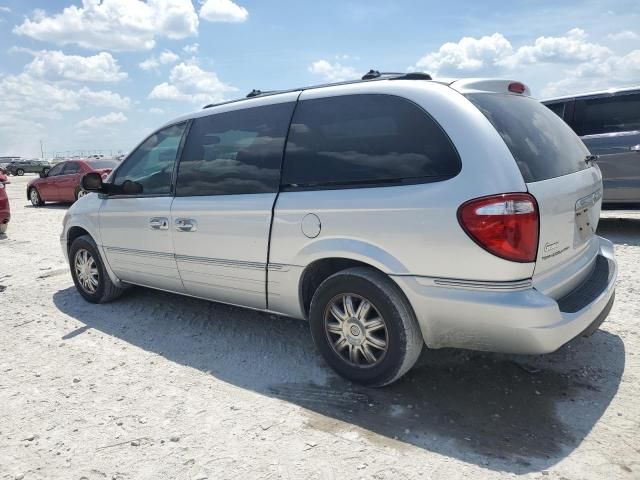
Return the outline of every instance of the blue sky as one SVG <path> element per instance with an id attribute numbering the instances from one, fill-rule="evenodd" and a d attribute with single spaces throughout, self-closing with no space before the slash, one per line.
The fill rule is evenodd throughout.
<path id="1" fill-rule="evenodd" d="M 574 2 L 538 1 L 433 2 L 427 1 L 323 1 L 319 2 L 219 0 L 0 0 L 0 154 L 39 155 L 39 140 L 44 142 L 46 153 L 81 150 L 129 150 L 155 127 L 182 113 L 199 108 L 205 103 L 243 96 L 253 88 L 274 89 L 359 77 L 371 67 L 389 71 L 420 70 L 446 77 L 492 76 L 513 78 L 527 82 L 536 98 L 640 83 L 640 1 L 623 0 Z"/>

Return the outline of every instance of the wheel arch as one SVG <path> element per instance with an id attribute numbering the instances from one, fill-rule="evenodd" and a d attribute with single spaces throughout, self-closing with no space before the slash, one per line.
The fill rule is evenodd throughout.
<path id="1" fill-rule="evenodd" d="M 328 277 L 342 270 L 359 266 L 371 268 L 387 275 L 392 274 L 405 274 L 409 271 L 400 261 L 388 252 L 375 245 L 360 240 L 333 238 L 320 239 L 305 246 L 296 257 L 293 264 L 306 266 L 300 276 L 298 288 L 298 295 L 301 311 L 306 319 L 308 317 L 310 302 L 317 287 Z"/>

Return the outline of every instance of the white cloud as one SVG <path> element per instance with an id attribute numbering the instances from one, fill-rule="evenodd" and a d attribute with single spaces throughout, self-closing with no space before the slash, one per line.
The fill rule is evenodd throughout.
<path id="1" fill-rule="evenodd" d="M 192 43 L 194 44 L 187 45 L 183 47 L 183 51 L 187 54 L 192 55 L 196 55 L 198 52 L 199 48 L 199 44 L 197 43 Z"/>
<path id="2" fill-rule="evenodd" d="M 514 68 L 524 65 L 547 62 L 552 63 L 577 63 L 596 60 L 603 60 L 612 54 L 610 49 L 601 45 L 589 42 L 583 29 L 574 28 L 568 32 L 566 36 L 554 37 L 538 37 L 533 44 L 520 47 L 514 54 L 501 60 L 505 65 Z"/>
<path id="3" fill-rule="evenodd" d="M 607 35 L 607 39 L 615 41 L 632 41 L 640 39 L 640 35 L 632 31 L 621 31 L 623 32 L 612 33 Z"/>
<path id="4" fill-rule="evenodd" d="M 0 13 L 11 13 L 11 9 L 9 7 L 1 6 L 0 7 Z"/>
<path id="5" fill-rule="evenodd" d="M 246 8 L 242 7 L 230 0 L 205 0 L 202 6 L 199 14 L 201 19 L 211 22 L 222 22 L 237 23 L 246 21 L 249 14 Z"/>
<path id="6" fill-rule="evenodd" d="M 454 75 L 467 72 L 477 73 L 493 69 L 504 58 L 511 54 L 513 50 L 510 42 L 501 33 L 496 33 L 478 39 L 471 37 L 464 37 L 457 43 L 449 42 L 442 45 L 437 51 L 429 53 L 421 58 L 416 63 L 416 68 L 432 74 Z"/>
<path id="7" fill-rule="evenodd" d="M 196 35 L 198 28 L 198 18 L 191 0 L 82 0 L 82 6 L 71 5 L 59 13 L 49 16 L 43 11 L 35 11 L 30 19 L 26 19 L 22 24 L 14 28 L 14 33 L 60 45 L 75 44 L 87 49 L 106 49 L 119 51 L 148 50 L 155 46 L 155 38 L 160 37 L 179 39 Z"/>
<path id="8" fill-rule="evenodd" d="M 213 102 L 219 102 L 224 100 L 225 94 L 229 92 L 237 91 L 237 89 L 224 83 L 220 80 L 215 72 L 209 72 L 202 69 L 194 62 L 182 62 L 172 68 L 169 78 L 169 82 L 164 82 L 154 87 L 148 97 L 152 99 L 186 101 L 203 104 Z"/>
<path id="9" fill-rule="evenodd" d="M 131 103 L 130 99 L 108 90 L 94 90 L 85 86 L 72 88 L 68 81 L 52 82 L 24 73 L 14 75 L 0 76 L 0 143 L 6 151 L 27 152 L 33 153 L 38 147 L 38 138 L 46 138 L 57 127 L 64 128 L 65 116 L 68 112 L 99 108 L 109 108 L 120 110 L 128 109 Z M 54 141 L 67 142 L 71 139 L 66 137 L 62 140 L 58 138 Z"/>
<path id="10" fill-rule="evenodd" d="M 515 48 L 509 40 L 499 33 L 479 38 L 465 37 L 456 43 L 445 43 L 437 50 L 428 53 L 417 61 L 410 69 L 420 69 L 439 76 L 463 76 L 516 77 L 526 82 L 540 80 L 539 91 L 534 88 L 534 94 L 546 97 L 608 88 L 637 83 L 640 76 L 640 49 L 629 52 L 618 52 L 597 42 L 591 41 L 584 29 L 575 28 L 561 36 L 541 36 L 528 43 Z M 631 39 L 633 32 L 620 32 L 608 36 L 609 40 L 617 37 Z"/>
<path id="11" fill-rule="evenodd" d="M 179 60 L 179 56 L 173 52 L 169 50 L 164 50 L 158 57 L 152 56 L 143 62 L 139 63 L 139 67 L 143 70 L 156 70 L 162 65 L 174 63 Z"/>
<path id="12" fill-rule="evenodd" d="M 322 59 L 312 63 L 308 68 L 308 71 L 314 74 L 321 75 L 326 81 L 335 82 L 352 79 L 360 77 L 353 67 L 343 65 L 338 62 L 331 63 L 326 60 Z"/>
<path id="13" fill-rule="evenodd" d="M 563 71 L 563 78 L 549 82 L 541 91 L 542 97 L 551 97 L 565 94 L 591 91 L 610 88 L 625 85 L 637 85 L 640 77 L 640 48 L 623 55 L 613 55 L 602 61 L 585 62 L 572 69 Z"/>
<path id="14" fill-rule="evenodd" d="M 127 78 L 127 74 L 121 71 L 116 60 L 110 53 L 104 52 L 91 56 L 66 55 L 60 51 L 45 51 L 32 52 L 35 58 L 25 66 L 25 71 L 34 76 L 52 79 L 62 79 L 78 81 L 105 82 L 116 82 Z"/>
<path id="15" fill-rule="evenodd" d="M 15 75 L 10 75 L 0 78 L 0 112 L 24 112 L 34 108 L 40 115 L 44 115 L 46 111 L 61 112 L 78 110 L 86 106 L 125 109 L 130 107 L 130 99 L 108 90 L 93 90 L 85 86 L 78 88 L 68 88 L 54 82 L 48 82 L 34 77 L 26 73 Z"/>
<path id="16" fill-rule="evenodd" d="M 121 112 L 112 112 L 102 116 L 93 116 L 79 122 L 76 124 L 76 128 L 92 130 L 104 128 L 111 125 L 123 123 L 127 121 L 127 117 Z"/>

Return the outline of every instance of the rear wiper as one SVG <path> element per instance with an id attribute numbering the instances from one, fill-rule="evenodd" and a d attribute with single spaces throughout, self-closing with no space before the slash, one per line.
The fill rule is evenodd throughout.
<path id="1" fill-rule="evenodd" d="M 590 154 L 585 157 L 584 161 L 588 164 L 596 162 L 598 159 L 598 155 L 594 155 Z"/>

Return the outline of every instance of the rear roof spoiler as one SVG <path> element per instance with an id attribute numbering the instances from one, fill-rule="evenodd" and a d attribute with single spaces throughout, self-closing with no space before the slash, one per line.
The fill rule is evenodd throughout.
<path id="1" fill-rule="evenodd" d="M 516 94 L 526 96 L 530 96 L 532 91 L 523 83 L 516 80 L 502 79 L 470 79 L 461 79 L 453 81 L 448 85 L 461 93 L 477 93 L 486 92 L 495 93 Z"/>

